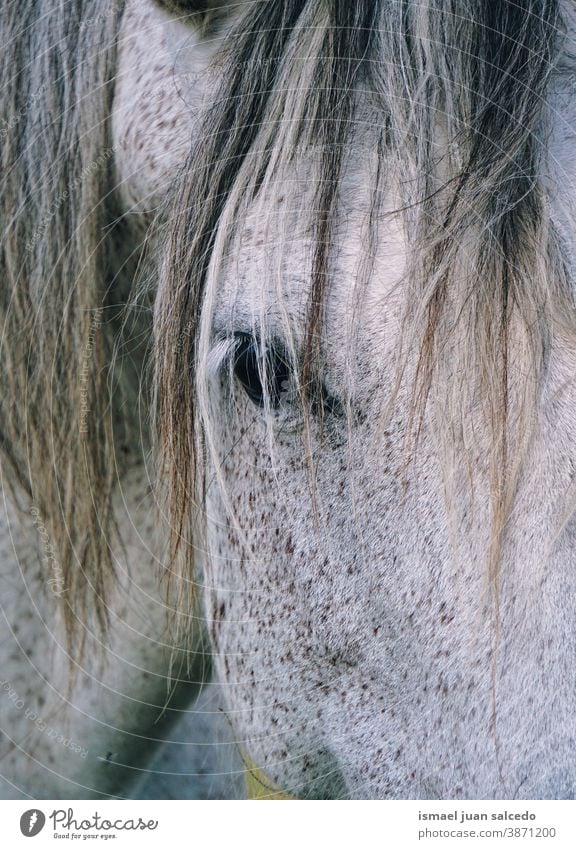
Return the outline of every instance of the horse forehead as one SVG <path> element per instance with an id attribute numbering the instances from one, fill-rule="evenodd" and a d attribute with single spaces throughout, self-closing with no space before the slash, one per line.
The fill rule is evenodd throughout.
<path id="1" fill-rule="evenodd" d="M 209 68 L 220 43 L 218 39 L 202 40 L 190 25 L 180 22 L 149 0 L 127 0 L 120 33 L 117 77 L 112 121 L 118 186 L 124 209 L 147 217 L 162 204 L 191 147 L 217 81 Z M 308 224 L 318 182 L 312 155 L 278 177 L 270 202 L 252 204 L 240 225 L 234 251 L 228 251 L 227 270 L 220 284 L 221 324 L 229 324 L 228 313 L 253 318 L 255 311 L 278 300 L 279 291 L 290 311 L 297 315 L 308 295 L 311 272 L 310 258 L 314 250 L 313 227 Z M 366 242 L 376 166 L 376 144 L 369 131 L 351 140 L 352 155 L 342 178 L 340 212 L 334 236 L 334 261 L 328 313 L 336 322 L 349 312 Z M 395 287 L 404 264 L 405 246 L 399 221 L 391 218 L 378 226 L 374 267 L 364 304 L 372 316 L 378 314 L 380 301 Z M 392 210 L 395 200 L 392 189 L 380 211 L 383 217 Z M 376 116 L 367 116 L 363 126 L 378 126 Z M 278 287 L 276 270 L 282 269 L 282 286 Z"/>
<path id="2" fill-rule="evenodd" d="M 269 191 L 246 207 L 234 222 L 234 236 L 223 259 L 223 273 L 219 274 L 214 323 L 221 327 L 242 324 L 257 326 L 264 320 L 273 332 L 282 335 L 288 325 L 297 332 L 304 333 L 312 282 L 316 240 L 318 180 L 314 157 L 303 157 L 275 178 Z M 407 246 L 401 214 L 394 212 L 400 205 L 392 180 L 375 207 L 377 160 L 369 138 L 351 140 L 351 158 L 340 180 L 338 208 L 333 230 L 326 290 L 325 316 L 328 341 L 332 338 L 336 359 L 347 350 L 348 335 L 358 339 L 358 331 L 379 350 L 392 345 L 397 335 L 390 330 L 399 328 L 405 294 Z"/>
<path id="3" fill-rule="evenodd" d="M 127 0 L 119 38 L 118 60 L 112 123 L 113 140 L 119 189 L 125 208 L 141 214 L 152 213 L 162 201 L 176 173 L 185 161 L 199 117 L 204 108 L 209 62 L 215 48 L 214 42 L 202 43 L 191 27 L 176 20 L 156 6 L 152 0 Z"/>

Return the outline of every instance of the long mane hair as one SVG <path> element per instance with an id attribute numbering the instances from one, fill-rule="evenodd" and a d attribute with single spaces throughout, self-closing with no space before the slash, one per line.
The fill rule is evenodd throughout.
<path id="1" fill-rule="evenodd" d="M 384 196 L 392 174 L 401 189 L 401 213 L 411 252 L 407 276 L 409 294 L 403 335 L 417 363 L 412 393 L 411 416 L 414 451 L 426 409 L 443 409 L 437 425 L 440 444 L 466 458 L 465 435 L 471 411 L 477 411 L 485 438 L 491 509 L 491 543 L 485 557 L 496 582 L 504 530 L 535 419 L 552 327 L 573 314 L 560 241 L 550 214 L 550 194 L 545 182 L 550 124 L 548 101 L 550 81 L 563 47 L 564 29 L 559 0 L 433 0 L 424 4 L 406 0 L 291 0 L 248 4 L 222 55 L 222 83 L 175 191 L 156 313 L 156 377 L 162 468 L 170 479 L 175 551 L 182 544 L 186 574 L 192 565 L 190 540 L 203 496 L 203 456 L 212 424 L 205 414 L 206 375 L 203 370 L 211 324 L 205 313 L 214 299 L 223 259 L 250 199 L 272 198 L 275 186 L 295 162 L 314 151 L 316 196 L 311 206 L 314 243 L 307 325 L 301 358 L 301 387 L 312 384 L 328 290 L 341 180 L 358 113 L 368 103 L 378 118 L 377 144 L 382 165 L 375 180 L 374 199 Z M 454 357 L 460 358 L 460 370 L 455 374 Z"/>
<path id="2" fill-rule="evenodd" d="M 198 399 L 204 390 L 199 353 L 207 345 L 200 317 L 217 284 L 218 255 L 235 229 L 242 203 L 267 189 L 299 157 L 316 150 L 315 244 L 308 319 L 302 358 L 303 386 L 313 377 L 327 294 L 340 182 L 362 91 L 380 118 L 379 143 L 383 162 L 373 196 L 382 194 L 392 171 L 400 178 L 404 225 L 414 248 L 408 272 L 411 292 L 405 319 L 407 334 L 417 342 L 418 365 L 413 395 L 415 427 L 431 397 L 445 385 L 448 344 L 455 336 L 465 341 L 462 373 L 446 397 L 451 434 L 461 446 L 469 408 L 479 405 L 489 438 L 493 550 L 489 559 L 494 567 L 536 406 L 553 322 L 570 311 L 560 242 L 549 213 L 549 196 L 544 180 L 549 124 L 547 93 L 564 34 L 559 0 L 431 0 L 426 5 L 409 0 L 271 0 L 247 3 L 220 55 L 221 85 L 172 192 L 156 310 L 154 375 L 161 470 L 170 480 L 174 546 L 191 537 L 202 492 L 202 427 Z M 0 441 L 4 482 L 36 505 L 58 550 L 66 587 L 65 612 L 70 636 L 90 609 L 106 624 L 106 589 L 113 572 L 110 548 L 114 481 L 122 462 L 117 449 L 130 431 L 122 400 L 126 385 L 111 366 L 119 325 L 119 248 L 110 123 L 121 0 L 20 1 L 1 4 L 3 102 L 1 212 L 2 220 L 0 308 L 2 317 Z M 524 380 L 510 414 L 511 348 L 522 339 Z M 187 577 L 192 566 L 192 546 L 181 546 Z M 446 148 L 440 162 L 435 145 L 440 124 Z M 169 3 L 196 13 L 206 2 Z"/>
<path id="3" fill-rule="evenodd" d="M 113 313 L 112 281 L 117 270 L 111 224 L 116 218 L 110 119 L 116 61 L 116 43 L 123 3 L 106 0 L 45 1 L 4 2 L 0 10 L 2 95 L 0 215 L 3 224 L 0 251 L 1 378 L 0 433 L 3 482 L 12 489 L 20 504 L 36 511 L 56 552 L 61 572 L 63 612 L 70 641 L 92 612 L 103 626 L 106 619 L 105 589 L 113 570 L 109 545 L 113 520 L 110 501 L 116 472 L 113 431 L 122 432 L 121 416 L 114 422 L 113 410 L 121 409 L 110 372 Z"/>

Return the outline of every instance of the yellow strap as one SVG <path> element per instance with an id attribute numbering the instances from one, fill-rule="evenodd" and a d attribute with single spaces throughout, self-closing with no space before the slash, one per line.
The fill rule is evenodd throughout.
<path id="1" fill-rule="evenodd" d="M 244 757 L 246 768 L 245 776 L 247 793 L 247 798 L 251 800 L 293 800 L 293 797 L 284 793 L 272 783 L 269 780 L 259 768 L 248 757 Z"/>

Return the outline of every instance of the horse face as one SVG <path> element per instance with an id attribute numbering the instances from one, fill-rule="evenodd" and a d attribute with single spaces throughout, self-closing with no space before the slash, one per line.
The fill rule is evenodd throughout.
<path id="1" fill-rule="evenodd" d="M 487 474 L 479 457 L 473 483 L 484 495 L 471 499 L 461 469 L 450 467 L 444 444 L 439 446 L 424 426 L 416 449 L 409 430 L 415 364 L 410 358 L 396 391 L 406 281 L 403 276 L 409 249 L 398 219 L 384 213 L 375 237 L 372 268 L 360 292 L 374 162 L 359 142 L 353 165 L 343 180 L 341 217 L 319 354 L 318 383 L 305 401 L 292 386 L 304 343 L 312 248 L 305 223 L 313 204 L 307 170 L 280 185 L 276 205 L 256 206 L 245 215 L 243 236 L 231 248 L 214 310 L 210 369 L 222 339 L 241 339 L 229 361 L 209 374 L 212 461 L 207 476 L 208 558 L 204 575 L 205 605 L 219 678 L 223 682 L 238 738 L 272 783 L 299 796 L 378 798 L 553 797 L 573 794 L 571 766 L 574 694 L 567 685 L 570 662 L 557 646 L 574 645 L 570 608 L 563 595 L 571 544 L 566 536 L 548 575 L 544 569 L 553 541 L 551 512 L 568 483 L 569 467 L 537 446 L 518 496 L 499 578 L 500 624 L 496 625 L 486 557 L 490 542 Z M 561 422 L 566 444 L 573 428 L 568 414 Z M 541 506 L 536 493 L 551 490 L 551 504 Z M 544 600 L 549 615 L 537 615 L 537 599 Z M 544 424 L 543 443 L 553 437 Z M 386 408 L 395 391 L 393 410 Z"/>
<path id="2" fill-rule="evenodd" d="M 302 162 L 244 210 L 243 222 L 220 264 L 219 283 L 206 307 L 204 352 L 200 366 L 209 460 L 206 475 L 207 552 L 201 584 L 218 677 L 223 684 L 229 715 L 244 749 L 274 784 L 298 796 L 406 798 L 553 797 L 574 795 L 574 605 L 576 577 L 569 565 L 574 541 L 569 529 L 555 542 L 551 517 L 570 480 L 570 459 L 546 451 L 550 443 L 568 445 L 573 435 L 571 403 L 561 402 L 544 420 L 518 494 L 502 564 L 497 627 L 486 568 L 490 518 L 487 500 L 458 489 L 460 470 L 447 465 L 446 445 L 438 446 L 424 425 L 417 450 L 410 452 L 411 391 L 416 363 L 409 358 L 400 376 L 398 366 L 407 283 L 404 274 L 410 249 L 397 214 L 393 180 L 376 225 L 370 221 L 371 187 L 377 163 L 371 139 L 360 133 L 341 186 L 342 201 L 312 388 L 304 393 L 300 384 L 314 246 L 310 231 L 314 162 Z M 133 70 L 149 56 L 153 37 L 168 81 L 174 68 L 165 30 L 190 40 L 189 52 L 177 38 L 178 56 L 203 56 L 192 32 L 178 29 L 153 7 L 139 25 L 145 52 L 135 37 L 121 59 L 129 72 L 118 90 L 115 121 L 119 163 L 131 204 L 141 208 L 161 194 L 182 158 L 194 126 L 189 110 L 174 91 Z M 149 86 L 161 85 L 154 113 L 141 107 Z M 553 384 L 561 386 L 571 364 L 558 356 Z M 478 458 L 475 485 L 482 492 L 486 471 Z M 366 244 L 372 245 L 368 273 L 364 257 Z M 193 97 L 207 97 L 199 85 Z"/>

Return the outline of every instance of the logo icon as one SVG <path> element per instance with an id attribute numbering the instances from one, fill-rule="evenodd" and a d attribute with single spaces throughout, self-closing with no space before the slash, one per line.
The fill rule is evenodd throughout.
<path id="1" fill-rule="evenodd" d="M 44 827 L 46 819 L 44 813 L 37 809 L 32 809 L 27 811 L 21 816 L 20 823 L 20 828 L 23 835 L 29 837 L 33 837 L 39 834 Z"/>

